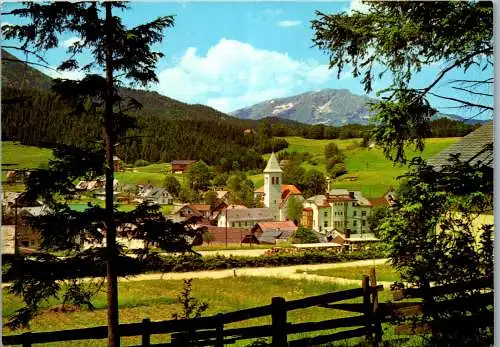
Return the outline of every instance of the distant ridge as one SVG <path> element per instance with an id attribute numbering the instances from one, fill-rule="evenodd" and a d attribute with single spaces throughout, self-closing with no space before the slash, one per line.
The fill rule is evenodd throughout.
<path id="1" fill-rule="evenodd" d="M 369 110 L 369 103 L 377 100 L 365 96 L 353 94 L 348 89 L 323 89 L 318 91 L 312 91 L 288 97 L 268 100 L 245 108 L 239 109 L 230 113 L 235 116 L 244 119 L 252 119 L 256 120 L 269 117 L 285 119 L 290 121 L 294 121 L 307 124 L 321 124 L 339 126 L 349 124 L 360 124 L 367 125 L 372 114 Z M 456 115 L 440 114 L 434 118 L 439 118 L 444 117 L 460 121 L 465 121 L 462 117 Z M 482 123 L 483 121 L 470 121 L 465 120 L 466 123 Z"/>

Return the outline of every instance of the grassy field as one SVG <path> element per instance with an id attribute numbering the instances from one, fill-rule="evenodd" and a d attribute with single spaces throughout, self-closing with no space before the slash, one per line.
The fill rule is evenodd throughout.
<path id="1" fill-rule="evenodd" d="M 354 266 L 352 267 L 336 268 L 311 271 L 307 271 L 308 274 L 313 274 L 323 276 L 344 278 L 348 279 L 352 279 L 361 280 L 363 274 L 369 274 L 372 267 L 370 266 Z M 400 275 L 389 265 L 376 265 L 376 274 L 377 280 L 381 281 L 385 281 L 394 282 L 400 280 Z M 299 270 L 296 272 L 304 272 L 303 270 Z"/>
<path id="2" fill-rule="evenodd" d="M 311 154 L 312 160 L 316 165 L 307 162 L 302 165 L 306 169 L 316 169 L 326 173 L 326 165 L 324 157 L 324 148 L 329 142 L 334 142 L 344 151 L 347 174 L 338 178 L 331 183 L 331 188 L 345 188 L 351 190 L 360 190 L 366 197 L 379 197 L 391 186 L 397 187 L 398 183 L 396 177 L 401 175 L 406 171 L 406 167 L 396 166 L 385 158 L 380 148 L 367 149 L 358 147 L 361 139 L 333 140 L 314 140 L 297 137 L 285 137 L 289 144 L 288 152 L 307 152 Z M 34 168 L 46 164 L 52 155 L 50 150 L 20 145 L 14 142 L 2 142 L 2 169 L 7 170 L 11 168 Z M 167 174 L 170 170 L 170 164 L 160 163 L 141 167 L 137 167 L 125 172 L 117 172 L 115 176 L 121 184 L 151 184 L 161 187 Z M 431 157 L 458 140 L 460 138 L 434 138 L 426 140 L 426 147 L 422 155 L 423 159 Z M 260 173 L 249 176 L 256 188 L 263 186 L 263 175 Z M 7 190 L 22 191 L 22 185 L 12 185 Z M 185 175 L 175 175 L 182 185 L 186 179 Z M 410 150 L 407 154 L 409 158 L 419 154 Z M 5 176 L 6 171 L 2 171 L 2 180 Z M 268 159 L 269 154 L 263 157 Z M 352 179 L 345 179 L 352 176 Z"/>
<path id="3" fill-rule="evenodd" d="M 19 143 L 10 141 L 2 141 L 2 181 L 5 181 L 6 170 L 26 168 L 37 168 L 41 166 L 47 165 L 49 160 L 53 158 L 51 149 L 20 145 Z M 117 172 L 115 174 L 116 179 L 123 184 L 151 184 L 155 186 L 162 186 L 166 176 L 170 171 L 172 165 L 165 163 L 158 163 L 134 168 L 129 171 Z M 13 184 L 6 187 L 10 191 L 23 191 L 23 184 Z M 175 175 L 182 185 L 185 180 L 185 175 Z"/>
<path id="4" fill-rule="evenodd" d="M 204 315 L 210 315 L 220 312 L 229 312 L 246 308 L 269 304 L 273 296 L 281 296 L 288 300 L 353 288 L 334 284 L 309 281 L 301 281 L 273 278 L 238 277 L 221 279 L 193 279 L 193 295 L 200 300 L 209 304 L 209 308 Z M 147 317 L 154 321 L 170 319 L 173 312 L 179 312 L 181 307 L 176 298 L 182 287 L 182 281 L 171 281 L 156 280 L 152 281 L 119 282 L 119 291 L 120 323 L 127 323 L 138 322 Z M 106 299 L 104 289 L 94 301 L 95 310 L 91 311 L 86 309 L 80 311 L 63 313 L 47 311 L 33 321 L 32 326 L 32 331 L 49 331 L 80 328 L 106 324 Z M 318 321 L 349 316 L 353 314 L 343 311 L 316 307 L 288 312 L 288 321 L 297 322 Z M 20 300 L 4 292 L 2 296 L 3 302 L 2 312 L 4 319 L 21 306 Z M 84 341 L 48 344 L 43 346 L 105 346 L 106 340 L 89 340 Z M 227 328 L 269 324 L 271 317 L 264 317 L 226 325 Z M 123 339 L 123 345 L 140 344 L 140 337 Z M 380 301 L 384 302 L 391 298 L 391 292 L 387 290 L 380 293 Z M 153 335 L 151 343 L 158 343 L 168 338 L 161 335 Z M 13 332 L 3 327 L 3 335 L 23 332 L 24 330 Z M 291 340 L 311 335 L 298 334 L 288 339 Z M 243 346 L 249 344 L 247 340 L 236 345 Z M 360 298 L 345 302 L 362 302 Z M 391 334 L 390 327 L 385 336 L 390 338 Z M 54 305 L 55 301 L 48 304 Z"/>
<path id="5" fill-rule="evenodd" d="M 333 140 L 318 140 L 306 139 L 299 137 L 285 137 L 290 146 L 285 150 L 289 152 L 307 152 L 311 154 L 312 158 L 317 164 L 313 165 L 307 162 L 302 164 L 304 168 L 308 170 L 313 168 L 322 172 L 326 173 L 326 163 L 324 157 L 324 148 L 328 143 L 333 142 L 337 144 L 344 152 L 345 156 L 345 164 L 348 171 L 346 175 L 339 177 L 331 183 L 331 188 L 345 188 L 351 190 L 360 190 L 366 197 L 379 197 L 386 192 L 389 186 L 397 187 L 398 183 L 396 177 L 401 175 L 406 171 L 406 167 L 394 166 L 393 163 L 385 158 L 380 148 L 367 149 L 358 147 L 361 139 Z M 434 138 L 426 140 L 426 146 L 424 152 L 420 155 L 425 159 L 431 157 L 458 140 L 460 138 Z M 263 183 L 263 179 L 262 175 L 249 176 L 253 180 L 256 187 L 260 187 Z M 408 159 L 420 154 L 412 151 L 407 152 Z M 344 178 L 354 176 L 352 181 Z"/>

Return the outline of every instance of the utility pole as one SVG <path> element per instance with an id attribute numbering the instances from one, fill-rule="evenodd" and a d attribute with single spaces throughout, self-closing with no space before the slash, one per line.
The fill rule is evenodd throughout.
<path id="1" fill-rule="evenodd" d="M 225 226 L 225 247 L 227 250 L 227 244 L 228 228 L 227 230 L 228 226 L 227 212 L 229 205 L 228 205 L 225 210 L 225 223 L 226 221 Z"/>

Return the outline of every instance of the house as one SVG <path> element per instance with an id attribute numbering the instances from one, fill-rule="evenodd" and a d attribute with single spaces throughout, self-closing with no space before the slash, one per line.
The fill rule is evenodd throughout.
<path id="1" fill-rule="evenodd" d="M 272 209 L 266 208 L 261 208 L 231 209 L 227 208 L 224 212 L 219 214 L 217 220 L 217 226 L 222 227 L 226 226 L 231 227 L 244 228 L 250 230 L 257 223 L 275 220 Z"/>
<path id="2" fill-rule="evenodd" d="M 226 227 L 212 226 L 205 226 L 205 233 L 209 233 L 211 237 L 205 237 L 203 243 L 204 244 L 223 244 L 227 243 L 230 244 L 240 244 L 245 237 L 245 236 L 249 234 L 247 229 L 241 228 Z"/>
<path id="3" fill-rule="evenodd" d="M 363 235 L 374 235 L 370 232 L 367 219 L 371 211 L 372 206 L 369 200 L 362 196 L 361 192 L 357 191 L 349 191 L 346 189 L 332 189 L 327 194 L 314 196 L 305 200 L 303 204 L 303 212 L 301 224 L 305 227 L 310 228 L 325 235 L 329 235 L 334 230 L 346 235 L 348 237 L 355 237 Z"/>
<path id="4" fill-rule="evenodd" d="M 154 189 L 147 190 L 147 192 L 143 195 L 144 201 L 155 203 L 161 205 L 165 205 L 172 204 L 173 202 L 173 196 L 164 188 L 152 188 Z"/>
<path id="5" fill-rule="evenodd" d="M 275 244 L 281 241 L 286 241 L 290 239 L 294 234 L 298 227 L 291 221 L 273 221 L 271 222 L 264 222 L 258 223 L 252 228 L 252 232 L 261 243 Z"/>
<path id="6" fill-rule="evenodd" d="M 2 255 L 11 254 L 15 254 L 15 225 L 1 225 L 1 230 L 2 236 L 1 234 L 2 244 Z"/>
<path id="7" fill-rule="evenodd" d="M 209 219 L 211 218 L 211 206 L 207 204 L 188 204 L 190 205 L 185 205 L 193 211 L 196 211 L 198 215 L 199 215 L 204 218 Z"/>
<path id="8" fill-rule="evenodd" d="M 113 156 L 113 168 L 115 172 L 118 172 L 122 171 L 122 160 L 117 156 Z"/>
<path id="9" fill-rule="evenodd" d="M 262 222 L 258 223 L 252 228 L 252 232 L 258 237 L 264 233 L 272 231 L 276 231 L 280 233 L 282 239 L 286 239 L 290 238 L 294 234 L 298 227 L 291 221 L 273 221 L 271 222 Z"/>
<path id="10" fill-rule="evenodd" d="M 33 170 L 27 170 L 24 169 L 20 170 L 13 170 L 7 171 L 6 176 L 5 182 L 8 183 L 21 183 L 30 175 Z"/>
<path id="11" fill-rule="evenodd" d="M 483 166 L 483 179 L 488 180 L 493 179 L 494 163 L 494 153 L 493 149 L 494 141 L 494 126 L 493 121 L 489 121 L 477 129 L 465 136 L 460 140 L 451 145 L 428 160 L 428 164 L 433 166 L 435 170 L 440 171 L 444 166 L 449 164 L 448 158 L 452 155 L 460 154 L 459 160 L 470 164 Z M 494 224 L 494 217 L 493 210 L 486 210 L 482 213 L 477 215 L 472 222 L 472 227 L 477 246 L 480 242 L 482 233 L 481 229 L 483 225 Z M 456 211 L 454 215 L 460 216 L 461 212 Z M 437 232 L 441 232 L 438 226 L 436 228 Z M 491 175 L 487 179 L 486 175 Z"/>
<path id="12" fill-rule="evenodd" d="M 299 189 L 293 185 L 285 185 L 282 181 L 282 170 L 274 153 L 272 153 L 263 172 L 264 176 L 264 186 L 254 191 L 254 197 L 258 200 L 262 201 L 266 208 L 270 208 L 276 221 L 283 221 L 287 219 L 288 200 L 293 196 L 297 198 L 301 201 L 303 201 L 303 197 Z"/>
<path id="13" fill-rule="evenodd" d="M 387 191 L 382 197 L 370 199 L 369 200 L 373 208 L 374 207 L 381 207 L 392 208 L 397 206 L 398 204 L 396 197 L 395 192 L 391 191 Z"/>
<path id="14" fill-rule="evenodd" d="M 494 140 L 494 130 L 493 121 L 489 121 L 477 129 L 462 138 L 462 139 L 446 148 L 428 160 L 428 164 L 435 167 L 435 169 L 440 170 L 445 165 L 449 164 L 448 160 L 451 154 L 460 154 L 459 159 L 463 162 L 467 162 L 472 165 L 480 163 L 493 170 L 494 160 L 493 146 Z"/>
<path id="15" fill-rule="evenodd" d="M 19 246 L 29 248 L 38 248 L 42 242 L 41 233 L 31 225 L 29 218 L 41 216 L 49 212 L 49 208 L 37 201 L 32 201 L 25 198 L 25 193 L 19 194 L 14 203 L 4 208 L 2 217 L 3 221 L 2 230 L 3 236 L 9 237 L 9 233 L 13 231 L 17 236 Z M 7 245 L 4 247 L 11 247 Z M 8 244 L 11 241 L 7 241 Z"/>
<path id="16" fill-rule="evenodd" d="M 196 163 L 196 160 L 173 160 L 171 163 L 171 172 L 174 173 L 183 173 L 187 171 L 192 164 Z"/>

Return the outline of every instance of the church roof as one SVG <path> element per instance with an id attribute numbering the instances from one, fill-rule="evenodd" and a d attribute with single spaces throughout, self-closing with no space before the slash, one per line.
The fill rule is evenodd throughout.
<path id="1" fill-rule="evenodd" d="M 268 173 L 266 172 L 273 173 L 282 172 L 278 161 L 274 153 L 275 152 L 273 152 L 270 157 L 267 164 L 265 170 L 264 168 L 264 173 Z"/>

